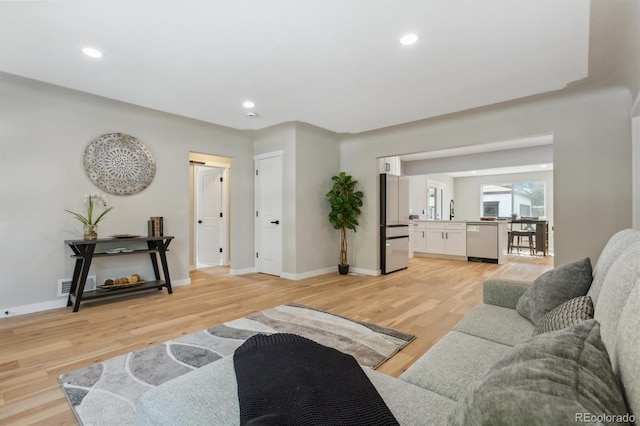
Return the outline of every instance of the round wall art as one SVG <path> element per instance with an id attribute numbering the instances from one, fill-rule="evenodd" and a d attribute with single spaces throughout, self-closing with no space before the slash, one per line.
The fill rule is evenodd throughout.
<path id="1" fill-rule="evenodd" d="M 147 187 L 154 178 L 156 167 L 152 154 L 145 145 L 134 137 L 123 133 L 108 133 L 102 135 L 90 143 L 87 147 L 84 154 L 84 167 L 88 176 L 93 183 L 107 193 L 118 195 L 130 195 L 138 193 Z"/>

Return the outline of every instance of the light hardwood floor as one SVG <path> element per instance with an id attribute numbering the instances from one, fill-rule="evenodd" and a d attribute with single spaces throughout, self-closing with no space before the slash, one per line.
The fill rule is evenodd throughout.
<path id="1" fill-rule="evenodd" d="M 463 316 L 482 299 L 482 282 L 489 277 L 496 277 L 531 280 L 553 267 L 553 257 L 510 256 L 508 264 L 500 265 L 419 258 L 411 259 L 409 269 L 384 276 L 341 276 L 337 273 L 296 281 L 290 281 L 262 274 L 230 276 L 227 268 L 208 268 L 191 273 L 192 285 L 174 288 L 174 295 L 156 292 L 129 299 L 83 305 L 77 314 L 67 308 L 0 320 L 0 425 L 50 424 L 77 424 L 57 381 L 59 375 L 100 361 L 288 302 L 296 302 L 352 318 L 373 323 L 416 335 L 417 339 L 377 370 L 397 377 L 427 350 Z"/>

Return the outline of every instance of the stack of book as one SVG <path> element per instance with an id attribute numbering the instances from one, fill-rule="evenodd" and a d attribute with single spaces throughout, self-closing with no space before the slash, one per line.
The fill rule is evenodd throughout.
<path id="1" fill-rule="evenodd" d="M 163 217 L 150 217 L 150 219 L 148 222 L 148 235 L 151 236 L 163 236 Z"/>

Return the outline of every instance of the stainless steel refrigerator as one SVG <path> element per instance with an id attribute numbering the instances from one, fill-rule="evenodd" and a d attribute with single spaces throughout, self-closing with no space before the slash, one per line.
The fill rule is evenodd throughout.
<path id="1" fill-rule="evenodd" d="M 380 257 L 381 273 L 385 274 L 407 268 L 409 253 L 409 184 L 407 178 L 388 174 L 380 174 Z"/>

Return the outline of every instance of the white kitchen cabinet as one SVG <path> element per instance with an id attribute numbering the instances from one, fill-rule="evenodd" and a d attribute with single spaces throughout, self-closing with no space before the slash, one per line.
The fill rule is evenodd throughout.
<path id="1" fill-rule="evenodd" d="M 466 256 L 466 223 L 433 221 L 435 222 L 426 222 L 426 253 L 457 256 Z"/>
<path id="2" fill-rule="evenodd" d="M 396 157 L 390 157 L 380 158 L 380 173 L 385 173 L 398 176 L 401 176 L 401 162 L 400 157 L 394 156 Z"/>
<path id="3" fill-rule="evenodd" d="M 424 222 L 415 222 L 410 225 L 410 231 L 411 235 L 413 252 L 423 253 L 426 252 L 426 230 Z"/>
<path id="4" fill-rule="evenodd" d="M 428 224 L 426 231 L 426 252 L 434 254 L 445 254 L 444 225 L 434 224 Z"/>
<path id="5" fill-rule="evenodd" d="M 451 255 L 462 256 L 466 256 L 466 224 L 456 224 L 450 224 L 454 226 L 445 225 L 445 254 Z"/>

